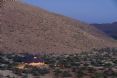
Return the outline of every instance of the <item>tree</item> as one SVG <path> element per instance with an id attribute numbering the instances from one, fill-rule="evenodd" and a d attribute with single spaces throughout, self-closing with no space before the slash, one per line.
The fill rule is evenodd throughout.
<path id="1" fill-rule="evenodd" d="M 60 69 L 55 69 L 54 72 L 54 76 L 55 74 L 56 78 L 58 78 L 62 72 Z"/>
<path id="2" fill-rule="evenodd" d="M 96 72 L 92 78 L 105 78 L 104 74 L 102 73 L 100 73 Z"/>
<path id="3" fill-rule="evenodd" d="M 72 77 L 72 75 L 69 71 L 65 71 L 62 73 L 62 77 Z"/>
<path id="4" fill-rule="evenodd" d="M 76 76 L 77 78 L 81 78 L 86 74 L 82 71 L 84 70 L 80 70 L 76 72 Z"/>

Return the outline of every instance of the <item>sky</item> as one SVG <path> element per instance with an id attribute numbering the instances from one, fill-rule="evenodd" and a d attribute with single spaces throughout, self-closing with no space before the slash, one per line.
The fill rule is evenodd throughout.
<path id="1" fill-rule="evenodd" d="M 29 4 L 33 4 L 32 5 L 40 7 L 52 12 L 53 12 L 64 15 L 65 16 L 66 16 L 82 21 L 88 23 L 109 23 L 117 21 L 117 0 L 25 0 L 23 1 Z"/>

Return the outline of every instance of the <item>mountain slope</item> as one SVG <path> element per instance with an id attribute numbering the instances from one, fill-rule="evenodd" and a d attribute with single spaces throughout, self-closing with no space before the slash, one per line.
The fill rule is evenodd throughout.
<path id="1" fill-rule="evenodd" d="M 96 47 L 96 48 L 110 46 L 116 46 L 116 43 L 110 38 L 105 35 L 101 32 L 96 29 L 97 28 L 92 27 L 87 24 L 81 23 L 78 21 L 71 19 L 67 17 L 56 14 L 49 12 L 46 11 L 40 8 L 35 7 L 19 2 L 9 2 L 4 4 L 8 5 L 3 8 L 1 8 L 1 19 L 0 17 L 1 23 L 1 33 L 0 51 L 11 52 L 29 52 L 33 53 L 40 52 L 49 53 L 53 52 L 58 53 L 66 53 L 77 52 L 90 49 Z"/>
<path id="2" fill-rule="evenodd" d="M 112 22 L 114 23 L 101 24 L 93 24 L 93 25 L 103 31 L 108 35 L 115 39 L 117 39 L 117 22 Z"/>

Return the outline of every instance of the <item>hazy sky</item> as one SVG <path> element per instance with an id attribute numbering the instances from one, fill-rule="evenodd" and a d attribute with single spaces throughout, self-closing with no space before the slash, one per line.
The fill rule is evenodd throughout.
<path id="1" fill-rule="evenodd" d="M 117 0 L 25 0 L 26 3 L 27 1 L 27 3 L 35 5 L 48 10 L 53 12 L 61 14 L 67 16 L 80 20 L 85 22 L 92 23 L 107 23 L 117 21 Z"/>

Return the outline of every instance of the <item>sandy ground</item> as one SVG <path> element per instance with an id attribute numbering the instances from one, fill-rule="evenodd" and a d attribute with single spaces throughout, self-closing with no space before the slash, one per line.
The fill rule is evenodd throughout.
<path id="1" fill-rule="evenodd" d="M 0 70 L 0 78 L 3 77 L 1 78 L 6 78 L 8 77 L 5 77 L 9 75 L 10 77 L 21 78 L 23 77 L 19 76 L 18 76 L 12 73 L 12 71 L 6 70 Z M 40 78 L 52 78 L 54 77 L 50 74 L 46 74 L 48 75 L 40 76 Z M 31 75 L 28 75 L 28 78 L 37 78 L 39 77 L 35 77 Z"/>
<path id="2" fill-rule="evenodd" d="M 21 77 L 16 75 L 11 72 L 13 71 L 5 70 L 0 70 L 0 75 L 3 75 L 4 77 L 9 75 L 10 77 L 21 78 Z"/>

